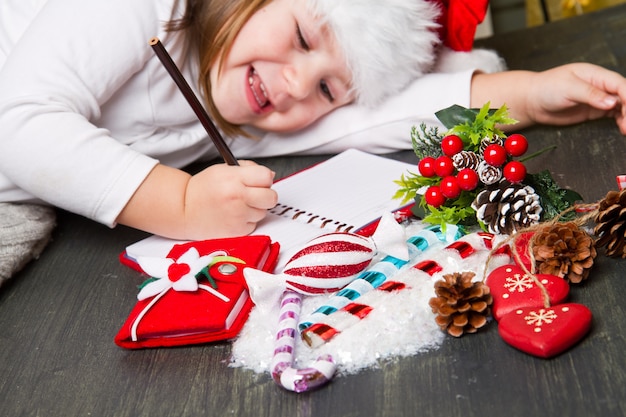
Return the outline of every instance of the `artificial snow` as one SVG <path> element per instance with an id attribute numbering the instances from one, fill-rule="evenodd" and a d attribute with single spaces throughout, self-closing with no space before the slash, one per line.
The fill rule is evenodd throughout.
<path id="1" fill-rule="evenodd" d="M 323 345 L 314 349 L 308 346 L 298 336 L 296 344 L 294 368 L 306 368 L 321 355 L 330 354 L 336 363 L 338 376 L 358 373 L 364 369 L 376 367 L 386 361 L 395 358 L 415 355 L 439 348 L 446 335 L 435 323 L 435 316 L 428 304 L 430 298 L 435 296 L 433 284 L 445 274 L 456 272 L 473 271 L 476 275 L 473 280 L 484 280 L 485 267 L 490 251 L 485 247 L 483 238 L 475 232 L 458 239 L 467 242 L 475 249 L 474 253 L 463 259 L 456 250 L 444 248 L 450 243 L 441 242 L 431 245 L 428 249 L 413 259 L 394 276 L 388 277 L 388 281 L 403 282 L 406 288 L 390 292 L 374 289 L 354 301 L 371 306 L 373 310 L 363 319 L 340 333 Z M 274 349 L 275 334 L 278 323 L 279 305 L 271 306 L 255 306 L 251 312 L 248 321 L 233 344 L 231 366 L 244 368 L 259 373 L 269 373 Z M 331 295 L 303 296 L 300 321 L 325 303 Z M 423 260 L 434 260 L 444 269 L 432 275 L 412 267 Z M 511 263 L 507 255 L 496 255 L 490 259 L 486 274 L 500 265 Z M 419 223 L 404 227 L 407 238 L 419 232 L 423 226 Z M 492 244 L 497 244 L 497 238 Z"/>

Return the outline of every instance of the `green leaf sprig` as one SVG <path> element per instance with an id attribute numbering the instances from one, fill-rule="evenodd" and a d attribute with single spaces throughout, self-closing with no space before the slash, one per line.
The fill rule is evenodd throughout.
<path id="1" fill-rule="evenodd" d="M 455 105 L 434 113 L 448 131 L 443 133 L 436 127 L 427 127 L 423 122 L 419 127 L 413 126 L 411 133 L 413 150 L 419 160 L 428 157 L 437 158 L 443 155 L 441 144 L 446 135 L 456 135 L 462 139 L 464 150 L 479 153 L 482 139 L 495 137 L 507 138 L 500 126 L 518 123 L 515 119 L 509 117 L 506 104 L 497 109 L 490 109 L 489 102 L 479 109 L 470 109 Z M 482 185 L 471 191 L 462 191 L 458 197 L 447 199 L 443 205 L 436 207 L 427 204 L 423 194 L 428 187 L 441 184 L 442 177 L 436 176 L 426 177 L 414 172 L 408 172 L 394 182 L 399 186 L 393 198 L 401 200 L 403 205 L 414 199 L 416 203 L 411 210 L 425 222 L 439 225 L 445 228 L 446 223 L 469 226 L 479 224 L 471 204 L 478 194 L 486 186 Z M 540 197 L 543 210 L 542 219 L 548 220 L 560 214 L 582 198 L 579 194 L 574 191 L 560 188 L 551 176 L 549 171 L 545 170 L 537 174 L 528 173 L 523 183 L 531 186 Z M 553 146 L 524 158 L 526 160 L 555 147 Z"/>
<path id="2" fill-rule="evenodd" d="M 497 109 L 490 109 L 490 102 L 487 102 L 480 110 L 468 109 L 461 106 L 455 105 L 435 113 L 437 117 L 445 127 L 449 129 L 446 135 L 453 134 L 457 135 L 463 140 L 467 150 L 478 151 L 481 140 L 486 137 L 492 137 L 495 135 L 502 137 L 506 136 L 498 126 L 503 125 L 517 124 L 517 120 L 513 119 L 508 116 L 508 110 L 505 104 Z"/>

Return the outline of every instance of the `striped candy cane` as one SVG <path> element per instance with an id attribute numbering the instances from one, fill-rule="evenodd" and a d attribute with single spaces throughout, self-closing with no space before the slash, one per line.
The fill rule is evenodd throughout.
<path id="1" fill-rule="evenodd" d="M 301 295 L 291 290 L 285 290 L 282 296 L 279 317 L 279 323 L 275 341 L 275 348 L 271 366 L 273 380 L 285 389 L 296 392 L 304 392 L 322 386 L 331 380 L 334 374 L 336 366 L 331 356 L 327 355 L 322 356 L 309 367 L 304 369 L 297 369 L 293 367 L 295 352 L 295 338 L 297 333 L 297 327 L 302 301 Z"/>
<path id="2" fill-rule="evenodd" d="M 366 293 L 377 288 L 394 275 L 405 265 L 432 246 L 436 241 L 453 242 L 464 234 L 463 229 L 453 225 L 449 225 L 444 233 L 439 226 L 431 226 L 422 230 L 407 240 L 410 255 L 408 260 L 401 260 L 389 255 L 359 274 L 353 281 L 330 298 L 327 303 L 316 310 L 298 325 L 304 339 L 310 346 L 313 341 L 306 335 L 306 330 L 315 324 L 327 321 L 328 316 L 344 308 Z M 330 330 L 324 334 L 330 337 L 334 334 Z M 319 329 L 320 325 L 315 327 Z"/>

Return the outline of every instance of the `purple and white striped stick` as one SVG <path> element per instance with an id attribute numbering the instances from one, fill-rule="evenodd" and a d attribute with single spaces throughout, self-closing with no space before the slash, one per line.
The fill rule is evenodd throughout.
<path id="1" fill-rule="evenodd" d="M 330 355 L 324 355 L 320 357 L 308 368 L 298 369 L 294 367 L 295 345 L 296 337 L 299 333 L 297 328 L 302 302 L 302 295 L 291 290 L 285 290 L 281 298 L 278 328 L 275 340 L 275 348 L 271 365 L 272 375 L 274 381 L 285 389 L 299 393 L 320 387 L 331 380 L 336 370 L 336 365 Z"/>

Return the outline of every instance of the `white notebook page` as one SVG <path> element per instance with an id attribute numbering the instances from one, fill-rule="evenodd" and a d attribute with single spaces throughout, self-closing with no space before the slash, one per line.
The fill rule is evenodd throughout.
<path id="1" fill-rule="evenodd" d="M 273 187 L 279 194 L 279 203 L 258 226 L 254 235 L 268 235 L 281 246 L 278 268 L 286 262 L 292 252 L 301 248 L 310 240 L 325 233 L 335 231 L 339 225 L 341 231 L 354 231 L 376 220 L 385 212 L 393 211 L 399 208 L 399 200 L 391 199 L 399 186 L 393 182 L 408 171 L 416 171 L 417 166 L 352 149 L 343 152 L 325 161 L 276 182 Z M 173 244 L 181 242 L 156 236 L 152 236 L 127 247 L 127 256 L 134 259 L 138 256 L 166 256 Z M 297 211 L 302 213 L 293 219 Z"/>
<path id="2" fill-rule="evenodd" d="M 382 214 L 399 208 L 399 200 L 391 199 L 399 187 L 394 182 L 409 170 L 417 170 L 416 165 L 406 163 L 352 149 L 344 152 L 310 168 L 299 172 L 275 183 L 273 188 L 278 192 L 279 203 L 258 226 L 255 233 L 268 235 L 280 243 L 284 253 L 297 246 L 305 244 L 309 240 L 322 234 L 337 230 L 344 231 L 354 231 L 378 219 Z M 293 216 L 302 211 L 294 221 Z"/>

